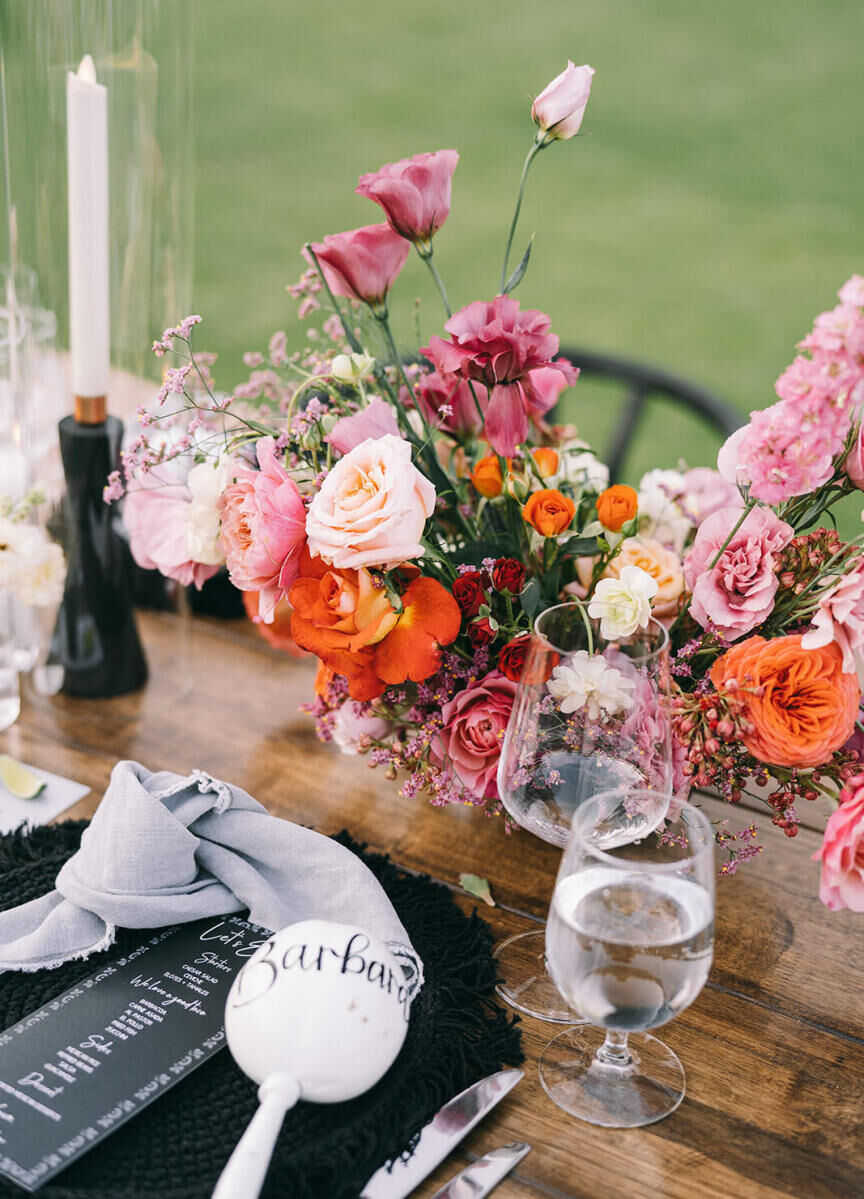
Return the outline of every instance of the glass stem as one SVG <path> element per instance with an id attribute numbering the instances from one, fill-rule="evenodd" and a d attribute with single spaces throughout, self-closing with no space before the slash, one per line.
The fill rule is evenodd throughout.
<path id="1" fill-rule="evenodd" d="M 628 1045 L 628 1034 L 624 1031 L 608 1028 L 606 1034 L 605 1042 L 596 1053 L 596 1060 L 606 1066 L 629 1067 L 633 1061 Z"/>

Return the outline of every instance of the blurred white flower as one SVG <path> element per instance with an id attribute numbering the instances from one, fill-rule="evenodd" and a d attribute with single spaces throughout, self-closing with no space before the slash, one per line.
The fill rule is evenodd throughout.
<path id="1" fill-rule="evenodd" d="M 603 638 L 611 640 L 632 635 L 637 629 L 646 627 L 651 617 L 651 601 L 658 591 L 658 581 L 638 566 L 629 565 L 622 567 L 619 578 L 603 578 L 598 583 L 588 607 L 590 617 L 600 620 L 600 633 Z"/>
<path id="2" fill-rule="evenodd" d="M 674 470 L 654 469 L 643 475 L 638 488 L 639 532 L 672 547 L 680 554 L 693 523 L 681 505 L 687 490 L 687 480 L 681 472 Z"/>
<path id="3" fill-rule="evenodd" d="M 557 477 L 579 488 L 589 488 L 601 492 L 609 486 L 609 468 L 581 443 L 576 443 L 563 446 L 559 452 L 559 469 Z"/>
<path id="4" fill-rule="evenodd" d="M 373 370 L 375 363 L 375 358 L 358 352 L 349 354 L 336 354 L 332 360 L 330 373 L 333 378 L 346 383 L 354 383 L 363 378 L 367 377 Z"/>
<path id="5" fill-rule="evenodd" d="M 46 530 L 40 526 L 0 518 L 0 586 L 9 589 L 24 605 L 43 607 L 59 604 L 62 598 L 65 574 L 65 560 L 61 547 L 52 542 Z"/>
<path id="6" fill-rule="evenodd" d="M 220 520 L 217 503 L 232 475 L 230 459 L 224 458 L 217 463 L 205 462 L 193 466 L 186 477 L 186 485 L 191 493 L 191 500 L 187 508 L 185 533 L 188 556 L 191 561 L 208 565 L 220 565 L 226 560 L 218 539 Z"/>
<path id="7" fill-rule="evenodd" d="M 636 683 L 610 664 L 600 655 L 591 655 L 583 649 L 573 654 L 566 663 L 555 666 L 547 685 L 548 692 L 558 701 L 561 712 L 571 713 L 585 708 L 588 720 L 597 721 L 603 714 L 610 715 L 631 710 L 634 701 L 631 694 Z"/>

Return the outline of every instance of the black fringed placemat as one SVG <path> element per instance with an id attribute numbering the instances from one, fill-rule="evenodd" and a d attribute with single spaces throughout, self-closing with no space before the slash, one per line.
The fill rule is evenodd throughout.
<path id="1" fill-rule="evenodd" d="M 476 913 L 467 918 L 455 905 L 447 889 L 427 878 L 401 874 L 386 857 L 367 853 L 344 832 L 336 838 L 361 857 L 383 885 L 424 964 L 426 982 L 412 1009 L 408 1037 L 396 1063 L 378 1085 L 353 1101 L 336 1105 L 300 1104 L 288 1113 L 263 1193 L 268 1199 L 354 1199 L 379 1165 L 401 1153 L 440 1106 L 470 1083 L 522 1058 L 519 1034 L 513 1019 L 493 1001 L 495 975 L 491 931 Z M 40 1190 L 38 1196 L 51 1199 L 208 1199 L 224 1165 L 256 1107 L 256 1090 L 224 1049 Z M 0 838 L 0 911 L 50 891 L 60 866 L 76 850 L 86 822 L 70 822 Z M 49 972 L 0 974 L 0 1029 L 4 1029 L 134 946 L 143 936 L 140 930 L 121 933 L 113 949 Z M 0 1199 L 16 1199 L 27 1192 L 0 1179 Z"/>

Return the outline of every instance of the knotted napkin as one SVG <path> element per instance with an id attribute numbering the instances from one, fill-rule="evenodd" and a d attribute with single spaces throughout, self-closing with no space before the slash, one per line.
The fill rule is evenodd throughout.
<path id="1" fill-rule="evenodd" d="M 314 918 L 354 924 L 386 942 L 402 964 L 414 994 L 422 982 L 422 966 L 392 905 L 375 876 L 355 854 L 332 839 L 271 815 L 246 792 L 198 770 L 186 777 L 165 771 L 153 773 L 134 761 L 120 761 L 113 769 L 110 784 L 75 854 L 60 868 L 53 892 L 0 914 L 0 970 L 34 971 L 86 957 L 113 944 L 117 928 L 150 929 L 248 910 L 250 922 L 274 931 L 297 921 Z"/>

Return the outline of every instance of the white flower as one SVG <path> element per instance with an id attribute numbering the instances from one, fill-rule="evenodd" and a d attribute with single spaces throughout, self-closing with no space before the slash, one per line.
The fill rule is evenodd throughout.
<path id="1" fill-rule="evenodd" d="M 671 545 L 680 553 L 692 526 L 691 521 L 680 505 L 687 489 L 687 481 L 681 472 L 674 470 L 654 469 L 643 475 L 638 487 L 638 510 L 640 522 L 640 532 L 657 540 L 666 545 Z"/>
<path id="2" fill-rule="evenodd" d="M 208 565 L 219 565 L 226 561 L 218 540 L 220 521 L 217 503 L 231 476 L 231 464 L 229 458 L 223 458 L 216 464 L 205 462 L 193 466 L 186 479 L 186 484 L 192 496 L 187 509 L 185 531 L 186 547 L 190 561 Z"/>
<path id="3" fill-rule="evenodd" d="M 373 357 L 360 353 L 340 354 L 334 356 L 331 365 L 331 376 L 340 381 L 348 383 L 353 383 L 368 376 L 374 369 L 375 361 Z"/>
<path id="4" fill-rule="evenodd" d="M 590 617 L 601 620 L 600 629 L 601 636 L 609 641 L 632 635 L 637 629 L 646 627 L 651 617 L 651 600 L 658 592 L 658 582 L 639 566 L 627 565 L 622 568 L 618 578 L 606 578 L 599 581 L 588 607 Z"/>
<path id="5" fill-rule="evenodd" d="M 597 721 L 603 712 L 608 715 L 629 711 L 634 701 L 631 694 L 636 683 L 616 668 L 608 664 L 602 656 L 593 656 L 583 649 L 573 654 L 568 661 L 555 667 L 547 684 L 548 691 L 558 701 L 561 712 L 571 713 L 585 708 L 588 720 Z"/>
<path id="6" fill-rule="evenodd" d="M 59 604 L 62 598 L 65 574 L 65 560 L 61 547 L 52 542 L 45 528 L 0 518 L 0 587 L 7 587 L 24 605 L 43 607 Z"/>
<path id="7" fill-rule="evenodd" d="M 561 448 L 560 453 L 559 477 L 564 481 L 581 488 L 590 488 L 600 493 L 609 486 L 609 468 L 581 443 L 574 443 Z"/>

